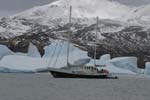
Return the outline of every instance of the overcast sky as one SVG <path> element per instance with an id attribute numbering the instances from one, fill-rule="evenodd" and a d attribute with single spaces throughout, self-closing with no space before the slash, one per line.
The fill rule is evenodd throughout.
<path id="1" fill-rule="evenodd" d="M 55 0 L 0 0 L 0 17 L 14 14 L 25 10 L 31 8 L 35 6 L 48 4 L 49 3 L 53 1 L 57 1 Z M 115 0 L 125 4 L 129 5 L 138 6 L 136 5 L 150 4 L 150 0 Z"/>

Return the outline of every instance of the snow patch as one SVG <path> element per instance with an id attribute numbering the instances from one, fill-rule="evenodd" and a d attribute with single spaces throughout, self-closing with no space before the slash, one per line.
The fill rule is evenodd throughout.
<path id="1" fill-rule="evenodd" d="M 0 32 L 5 32 L 6 29 L 0 26 Z"/>
<path id="2" fill-rule="evenodd" d="M 114 2 L 107 0 L 72 0 L 60 0 L 58 1 L 54 1 L 54 2 L 47 5 L 35 7 L 31 9 L 21 13 L 17 14 L 11 17 L 19 17 L 29 19 L 40 20 L 42 24 L 43 23 L 48 24 L 48 22 L 54 20 L 62 18 L 63 20 L 65 19 L 64 23 L 68 18 L 69 12 L 69 6 L 71 6 L 73 7 L 72 16 L 75 18 L 94 18 L 97 16 L 99 16 L 100 19 L 115 19 L 117 20 L 122 19 L 123 16 L 127 15 L 127 14 L 132 8 L 121 4 L 117 2 L 113 1 Z"/>

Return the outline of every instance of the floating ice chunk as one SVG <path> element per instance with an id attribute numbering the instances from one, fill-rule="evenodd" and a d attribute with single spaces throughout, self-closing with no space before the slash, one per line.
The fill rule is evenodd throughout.
<path id="1" fill-rule="evenodd" d="M 57 40 L 53 41 L 51 45 L 47 46 L 44 48 L 45 52 L 44 56 L 42 57 L 54 57 L 59 55 L 62 56 L 66 55 L 67 51 L 67 49 L 68 43 L 60 40 Z M 73 45 L 70 45 L 70 48 L 73 48 L 71 46 Z"/>
<path id="2" fill-rule="evenodd" d="M 45 54 L 44 54 L 43 58 L 46 57 L 50 57 L 51 53 L 50 51 L 50 47 L 49 46 L 45 46 L 47 47 L 44 47 Z"/>
<path id="3" fill-rule="evenodd" d="M 107 67 L 102 67 L 103 69 L 107 69 L 110 73 L 121 74 L 137 74 L 135 72 L 125 69 L 124 69 L 121 67 L 117 67 L 113 64 L 109 61 L 111 61 L 110 56 L 109 54 L 104 54 L 106 55 L 101 56 L 100 60 L 96 60 L 96 64 L 99 65 L 104 65 Z M 90 63 L 87 65 L 91 66 L 94 65 L 94 60 L 92 59 Z M 97 67 L 100 69 L 101 69 L 101 67 Z"/>
<path id="4" fill-rule="evenodd" d="M 146 65 L 145 71 L 145 75 L 146 75 L 150 76 L 150 62 L 147 62 Z"/>
<path id="5" fill-rule="evenodd" d="M 4 56 L 9 55 L 15 54 L 12 52 L 12 51 L 5 46 L 4 45 L 0 45 L 0 61 Z"/>
<path id="6" fill-rule="evenodd" d="M 106 54 L 102 56 L 101 55 L 99 62 L 101 65 L 106 65 L 111 59 L 111 58 L 110 54 Z"/>
<path id="7" fill-rule="evenodd" d="M 41 57 L 41 56 L 36 46 L 31 43 L 30 43 L 27 56 L 32 57 Z"/>
<path id="8" fill-rule="evenodd" d="M 135 57 L 117 57 L 119 58 L 115 58 L 111 60 L 110 59 L 110 63 L 111 63 L 115 66 L 119 68 L 126 69 L 124 70 L 129 70 L 136 73 L 137 71 L 137 58 Z"/>
<path id="9" fill-rule="evenodd" d="M 67 62 L 66 55 L 66 46 L 64 46 L 60 49 L 62 50 L 60 55 L 57 59 L 57 53 L 59 51 L 56 51 L 56 55 L 53 57 L 52 57 L 47 54 L 47 57 L 40 58 L 38 57 L 32 57 L 20 55 L 13 55 L 5 56 L 0 62 L 0 67 L 4 67 L 12 69 L 22 70 L 31 71 L 35 71 L 36 69 L 43 68 L 51 67 L 56 68 L 60 68 L 66 66 Z M 74 51 L 71 52 L 70 58 L 71 58 L 69 62 L 72 64 L 73 64 L 73 62 L 79 59 L 86 58 L 87 58 L 87 52 L 81 50 L 77 48 L 75 48 Z M 34 53 L 34 50 L 33 51 Z M 56 61 L 57 60 L 57 63 Z"/>
<path id="10" fill-rule="evenodd" d="M 137 74 L 141 74 L 140 75 L 145 73 L 145 69 L 137 68 Z"/>
<path id="11" fill-rule="evenodd" d="M 100 57 L 100 61 L 107 61 L 111 59 L 111 58 L 110 54 L 106 54 Z"/>
<path id="12" fill-rule="evenodd" d="M 110 63 L 107 63 L 107 65 L 105 69 L 107 69 L 110 73 L 121 74 L 136 74 L 136 73 L 129 70 L 124 69 L 120 68 L 117 67 Z"/>
<path id="13" fill-rule="evenodd" d="M 48 59 L 45 59 L 37 57 L 22 56 L 20 55 L 7 55 L 9 56 L 5 56 L 0 62 L 0 67 L 8 68 L 9 69 L 24 70 L 28 71 L 32 71 L 38 68 L 46 68 L 48 61 Z"/>

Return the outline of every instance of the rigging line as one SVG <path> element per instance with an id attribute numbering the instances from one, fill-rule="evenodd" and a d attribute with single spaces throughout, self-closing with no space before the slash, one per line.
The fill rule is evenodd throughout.
<path id="1" fill-rule="evenodd" d="M 62 49 L 59 49 L 56 59 L 53 65 L 55 67 L 58 60 L 61 53 Z M 60 48 L 63 48 L 64 44 L 64 40 L 63 42 Z"/>
<path id="2" fill-rule="evenodd" d="M 47 65 L 48 68 L 51 64 L 56 51 L 56 49 L 58 45 L 58 41 L 59 42 L 58 40 L 55 45 L 54 51 L 53 52 L 48 63 L 48 67 Z"/>

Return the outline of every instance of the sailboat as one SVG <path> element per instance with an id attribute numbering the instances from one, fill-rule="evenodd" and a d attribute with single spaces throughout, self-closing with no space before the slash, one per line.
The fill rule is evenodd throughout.
<path id="1" fill-rule="evenodd" d="M 107 78 L 109 74 L 109 71 L 106 70 L 102 68 L 99 70 L 96 64 L 96 52 L 97 54 L 96 47 L 96 41 L 95 44 L 94 61 L 94 65 L 92 66 L 88 66 L 84 65 L 88 62 L 90 61 L 86 61 L 85 64 L 83 64 L 77 65 L 73 65 L 69 63 L 70 51 L 70 40 L 68 39 L 67 55 L 67 63 L 65 67 L 59 68 L 49 68 L 48 70 L 52 75 L 55 78 Z M 70 7 L 70 12 L 69 23 L 71 23 L 71 15 L 72 7 Z M 96 38 L 97 36 L 97 27 L 96 28 Z M 97 18 L 97 24 L 98 26 L 98 16 Z M 101 65 L 98 66 L 101 67 Z"/>

